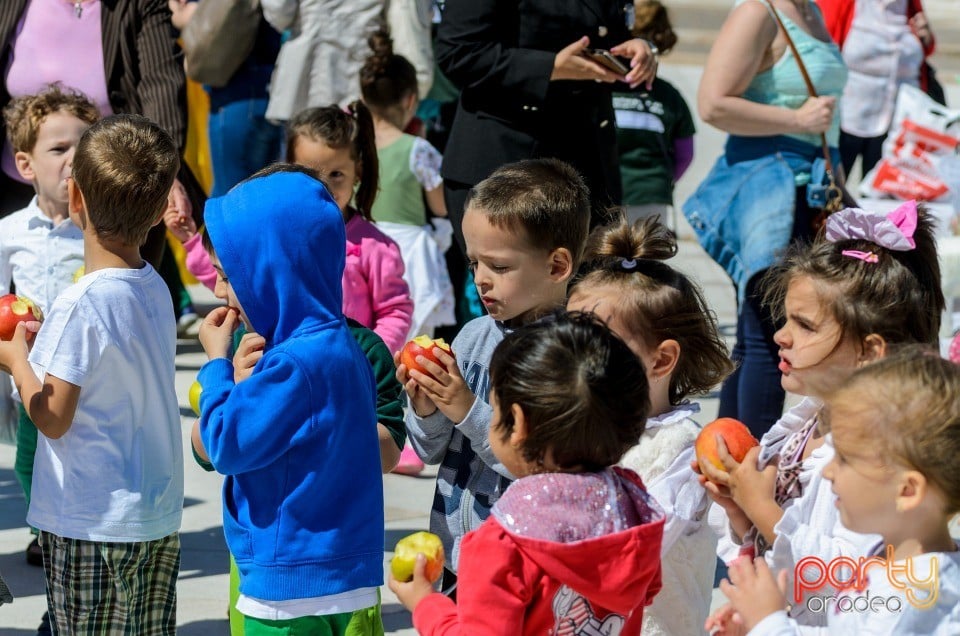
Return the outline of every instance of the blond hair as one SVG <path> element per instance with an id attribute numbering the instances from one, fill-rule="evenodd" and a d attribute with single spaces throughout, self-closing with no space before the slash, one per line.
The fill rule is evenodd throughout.
<path id="1" fill-rule="evenodd" d="M 151 229 L 165 209 L 168 195 L 179 168 L 178 152 L 169 134 L 152 121 L 139 115 L 123 114 L 106 117 L 89 128 L 81 138 L 73 163 L 73 177 L 84 199 L 87 216 L 100 237 L 115 239 L 127 245 L 142 245 Z"/>
<path id="2" fill-rule="evenodd" d="M 24 96 L 11 100 L 3 111 L 7 135 L 14 152 L 32 152 L 39 136 L 40 127 L 50 115 L 62 111 L 88 124 L 94 124 L 100 117 L 99 109 L 84 93 L 53 83 L 39 93 Z"/>
<path id="3" fill-rule="evenodd" d="M 946 499 L 946 515 L 960 511 L 960 475 L 955 466 L 960 453 L 960 367 L 940 357 L 937 351 L 923 345 L 910 345 L 901 348 L 887 357 L 857 370 L 837 389 L 827 394 L 823 421 L 829 431 L 830 415 L 838 410 L 855 412 L 870 420 L 870 429 L 864 442 L 875 444 L 880 458 L 897 461 L 923 474 Z"/>

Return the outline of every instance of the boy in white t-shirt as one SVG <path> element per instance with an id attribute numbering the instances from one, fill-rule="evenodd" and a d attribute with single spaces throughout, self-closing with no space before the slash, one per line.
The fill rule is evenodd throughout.
<path id="1" fill-rule="evenodd" d="M 55 298 L 74 282 L 83 265 L 83 232 L 69 219 L 67 184 L 76 147 L 83 132 L 100 118 L 97 106 L 82 93 L 54 85 L 39 93 L 14 99 L 3 111 L 7 133 L 13 149 L 17 169 L 21 176 L 33 185 L 36 195 L 26 207 L 0 220 L 0 294 L 9 292 L 12 282 L 18 294 L 32 300 L 43 312 L 49 311 Z M 17 450 L 14 470 L 29 507 L 34 457 L 37 443 L 37 430 L 20 404 L 17 435 Z M 39 543 L 35 538 L 26 549 L 27 563 L 40 566 L 42 559 Z M 0 383 L 0 392 L 7 393 L 4 381 Z M 8 395 L 0 395 L 0 399 L 8 399 Z"/>
<path id="2" fill-rule="evenodd" d="M 27 329 L 39 326 L 20 324 L 11 342 L 0 342 L 0 366 L 12 373 L 25 408 L 39 431 L 28 523 L 40 529 L 52 631 L 81 634 L 121 633 L 174 634 L 176 619 L 176 582 L 180 559 L 179 536 L 183 498 L 183 465 L 179 410 L 174 386 L 176 325 L 166 286 L 155 270 L 140 257 L 139 249 L 151 227 L 160 221 L 180 161 L 170 135 L 142 116 L 114 115 L 95 124 L 80 137 L 68 186 L 69 214 L 83 232 L 85 275 L 56 299 L 28 354 Z"/>

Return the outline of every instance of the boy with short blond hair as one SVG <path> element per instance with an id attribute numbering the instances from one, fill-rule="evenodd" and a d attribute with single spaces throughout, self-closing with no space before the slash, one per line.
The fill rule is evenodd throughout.
<path id="1" fill-rule="evenodd" d="M 115 633 L 174 634 L 176 621 L 176 582 L 180 559 L 179 536 L 183 498 L 183 465 L 179 410 L 174 384 L 176 343 L 175 321 L 166 286 L 155 270 L 140 257 L 139 249 L 151 226 L 160 221 L 180 160 L 170 135 L 142 116 L 114 115 L 94 124 L 81 136 L 73 162 L 73 178 L 67 182 L 69 215 L 83 232 L 85 274 L 56 299 L 28 354 L 26 331 L 39 325 L 19 325 L 12 341 L 0 343 L 0 367 L 11 371 L 27 412 L 39 431 L 28 523 L 40 529 L 49 610 L 54 633 L 91 634 Z"/>
<path id="2" fill-rule="evenodd" d="M 7 133 L 13 149 L 15 164 L 21 176 L 34 186 L 36 194 L 27 207 L 0 220 L 0 293 L 8 293 L 12 284 L 16 286 L 17 293 L 30 299 L 43 311 L 49 311 L 57 295 L 71 284 L 83 264 L 82 231 L 69 219 L 66 182 L 71 172 L 74 153 L 82 133 L 100 118 L 97 108 L 91 100 L 81 93 L 54 84 L 41 92 L 12 100 L 3 111 Z M 37 430 L 19 403 L 19 425 L 17 431 L 17 449 L 14 470 L 29 507 Z M 42 557 L 39 542 L 35 538 L 26 549 L 27 562 L 41 567 Z M 0 391 L 7 393 L 4 382 L 0 382 Z"/>
<path id="3" fill-rule="evenodd" d="M 501 167 L 471 190 L 463 218 L 463 230 L 470 267 L 479 296 L 489 314 L 469 322 L 451 344 L 455 357 L 433 349 L 444 368 L 419 355 L 417 360 L 430 375 L 407 369 L 396 356 L 398 380 L 406 387 L 410 405 L 405 418 L 410 441 L 420 457 L 427 463 L 440 463 L 430 527 L 443 541 L 448 560 L 442 585 L 448 591 L 455 583 L 460 541 L 465 533 L 479 527 L 514 476 L 497 460 L 489 446 L 488 433 L 492 410 L 488 403 L 490 358 L 496 346 L 510 329 L 533 321 L 566 303 L 567 287 L 582 258 L 590 223 L 590 197 L 582 177 L 569 165 L 553 158 L 521 161 Z"/>

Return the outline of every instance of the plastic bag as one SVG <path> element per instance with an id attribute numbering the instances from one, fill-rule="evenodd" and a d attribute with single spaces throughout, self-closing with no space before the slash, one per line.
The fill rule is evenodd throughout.
<path id="1" fill-rule="evenodd" d="M 861 196 L 877 198 L 891 195 L 906 200 L 932 201 L 951 196 L 950 185 L 940 173 L 940 159 L 956 153 L 960 144 L 960 111 L 951 110 L 935 102 L 919 89 L 908 85 L 900 87 L 891 127 L 883 148 L 882 160 L 863 179 L 860 190 Z"/>

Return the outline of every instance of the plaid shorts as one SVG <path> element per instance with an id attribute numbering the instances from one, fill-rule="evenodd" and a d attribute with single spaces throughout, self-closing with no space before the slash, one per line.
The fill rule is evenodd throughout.
<path id="1" fill-rule="evenodd" d="M 176 634 L 176 585 L 180 564 L 180 542 L 178 532 L 156 541 L 127 543 L 106 543 L 64 538 L 42 531 L 40 535 L 47 586 L 47 600 L 54 633 L 63 636 L 104 636 L 118 634 L 144 636 L 163 636 Z"/>

